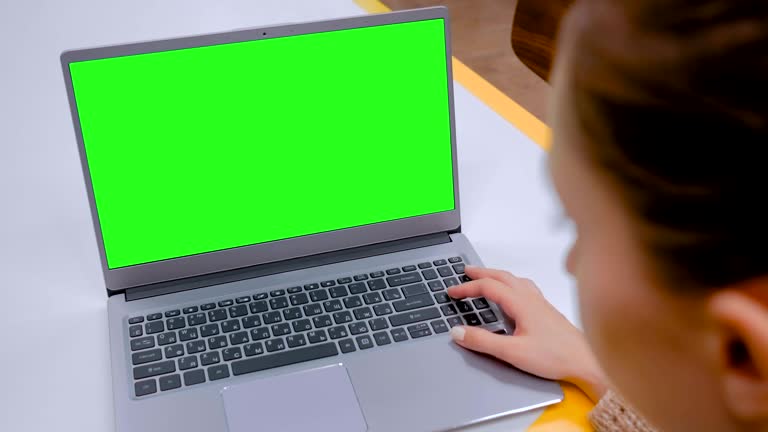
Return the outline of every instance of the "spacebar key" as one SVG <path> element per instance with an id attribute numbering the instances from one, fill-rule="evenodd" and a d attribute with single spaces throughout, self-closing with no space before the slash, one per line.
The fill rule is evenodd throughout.
<path id="1" fill-rule="evenodd" d="M 333 356 L 338 355 L 338 350 L 335 343 L 329 341 L 328 343 L 301 348 L 262 357 L 258 357 L 232 362 L 231 367 L 234 375 L 240 375 L 283 366 Z"/>

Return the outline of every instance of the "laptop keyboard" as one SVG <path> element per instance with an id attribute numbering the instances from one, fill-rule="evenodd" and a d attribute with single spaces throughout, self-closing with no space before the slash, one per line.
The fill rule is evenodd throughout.
<path id="1" fill-rule="evenodd" d="M 453 300 L 445 293 L 446 288 L 470 280 L 464 273 L 464 264 L 460 256 L 425 262 L 249 295 L 138 316 L 130 317 L 127 321 L 135 396 L 139 397 L 287 365 L 364 350 L 447 332 L 450 327 L 464 324 L 474 326 L 496 322 L 498 318 L 484 298 Z"/>

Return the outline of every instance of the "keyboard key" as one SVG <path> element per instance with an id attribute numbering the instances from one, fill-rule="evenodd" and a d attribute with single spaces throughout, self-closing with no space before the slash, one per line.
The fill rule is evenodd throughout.
<path id="1" fill-rule="evenodd" d="M 263 300 L 261 301 L 257 301 L 249 304 L 249 308 L 251 313 L 254 314 L 266 312 L 268 309 L 267 302 Z"/>
<path id="2" fill-rule="evenodd" d="M 288 294 L 294 294 L 298 293 L 302 291 L 302 288 L 299 286 L 294 286 L 296 287 L 291 287 L 286 290 Z"/>
<path id="3" fill-rule="evenodd" d="M 241 328 L 239 320 L 235 319 L 231 320 L 225 321 L 221 323 L 221 328 L 222 332 L 227 333 L 240 330 Z"/>
<path id="4" fill-rule="evenodd" d="M 378 316 L 387 315 L 393 313 L 393 311 L 390 305 L 386 303 L 382 304 L 378 304 L 373 307 L 373 310 L 377 317 Z"/>
<path id="5" fill-rule="evenodd" d="M 150 336 L 131 340 L 130 345 L 131 343 L 131 350 L 134 351 L 150 348 L 153 348 L 155 345 L 155 340 L 153 336 Z"/>
<path id="6" fill-rule="evenodd" d="M 165 391 L 175 389 L 181 387 L 181 378 L 179 374 L 172 374 L 174 375 L 163 376 L 158 379 L 161 391 Z"/>
<path id="7" fill-rule="evenodd" d="M 166 360 L 167 359 L 178 357 L 184 355 L 184 349 L 182 344 L 177 344 L 173 345 L 167 346 L 163 349 Z"/>
<path id="8" fill-rule="evenodd" d="M 353 283 L 348 285 L 349 292 L 352 294 L 361 294 L 366 292 L 367 291 L 366 284 L 361 282 L 356 282 L 358 283 Z"/>
<path id="9" fill-rule="evenodd" d="M 345 326 L 337 326 L 328 329 L 328 333 L 331 339 L 337 339 L 341 338 L 346 337 L 348 336 L 348 332 Z"/>
<path id="10" fill-rule="evenodd" d="M 250 328 L 256 327 L 261 325 L 261 320 L 260 316 L 256 315 L 252 315 L 242 318 L 242 327 L 247 329 Z"/>
<path id="11" fill-rule="evenodd" d="M 377 331 L 389 328 L 389 326 L 386 319 L 384 318 L 377 318 L 369 321 L 370 329 L 373 331 Z"/>
<path id="12" fill-rule="evenodd" d="M 348 309 L 354 309 L 354 308 L 362 306 L 362 301 L 360 297 L 356 295 L 354 296 L 344 298 L 343 303 L 344 301 L 344 306 Z"/>
<path id="13" fill-rule="evenodd" d="M 310 292 L 310 299 L 314 302 L 318 302 L 326 300 L 329 298 L 327 290 L 323 289 L 319 290 Z"/>
<path id="14" fill-rule="evenodd" d="M 354 280 L 357 281 L 361 281 L 369 279 L 367 278 L 369 277 L 365 274 L 362 274 L 354 276 Z"/>
<path id="15" fill-rule="evenodd" d="M 205 372 L 201 369 L 197 369 L 199 370 L 194 370 L 183 373 L 185 387 L 186 386 L 190 386 L 206 382 L 205 381 Z"/>
<path id="16" fill-rule="evenodd" d="M 431 295 L 427 294 L 420 295 L 393 302 L 392 304 L 395 310 L 399 312 L 411 310 L 433 305 L 434 301 Z"/>
<path id="17" fill-rule="evenodd" d="M 203 366 L 207 366 L 213 364 L 221 362 L 219 353 L 216 351 L 212 351 L 214 352 L 207 352 L 200 355 L 200 361 Z"/>
<path id="18" fill-rule="evenodd" d="M 454 277 L 450 277 L 445 279 L 444 278 L 444 282 L 446 287 L 450 287 L 458 285 L 460 285 L 460 282 Z"/>
<path id="19" fill-rule="evenodd" d="M 230 345 L 237 345 L 246 343 L 249 341 L 248 332 L 243 331 L 241 332 L 233 333 L 229 335 L 229 339 Z"/>
<path id="20" fill-rule="evenodd" d="M 142 316 L 135 316 L 137 317 L 133 317 L 129 318 L 128 323 L 131 324 L 136 324 L 141 323 L 144 321 L 144 317 Z"/>
<path id="21" fill-rule="evenodd" d="M 307 344 L 305 336 L 301 334 L 297 334 L 299 335 L 291 335 L 287 337 L 286 338 L 286 342 L 289 348 L 294 348 L 306 345 Z"/>
<path id="22" fill-rule="evenodd" d="M 218 302 L 218 306 L 221 307 L 227 307 L 232 305 L 233 304 L 233 300 L 229 299 L 227 300 L 223 300 Z"/>
<path id="23" fill-rule="evenodd" d="M 237 318 L 239 317 L 248 315 L 248 310 L 246 305 L 244 305 L 240 304 L 240 305 L 230 307 L 229 310 L 229 314 L 231 318 Z"/>
<path id="24" fill-rule="evenodd" d="M 447 318 L 448 325 L 451 327 L 453 327 L 459 325 L 463 325 L 463 323 L 460 317 L 456 316 L 452 317 Z"/>
<path id="25" fill-rule="evenodd" d="M 154 321 L 152 322 L 147 322 L 145 325 L 145 330 L 146 334 L 153 334 L 163 332 L 165 329 L 163 321 Z"/>
<path id="26" fill-rule="evenodd" d="M 375 279 L 367 282 L 368 288 L 372 291 L 384 289 L 388 288 L 387 287 L 387 286 L 383 279 Z"/>
<path id="27" fill-rule="evenodd" d="M 439 291 L 444 289 L 444 287 L 443 283 L 439 280 L 433 280 L 427 283 L 431 291 Z"/>
<path id="28" fill-rule="evenodd" d="M 151 349 L 153 350 L 143 351 L 132 354 L 132 365 L 139 365 L 143 364 L 157 361 L 162 360 L 162 351 L 159 349 Z"/>
<path id="29" fill-rule="evenodd" d="M 438 267 L 437 270 L 439 275 L 444 278 L 452 276 L 453 274 L 450 267 L 446 266 L 442 266 L 444 267 Z"/>
<path id="30" fill-rule="evenodd" d="M 367 293 L 362 296 L 365 303 L 370 305 L 371 304 L 379 303 L 383 300 L 378 292 L 369 292 L 371 293 Z"/>
<path id="31" fill-rule="evenodd" d="M 278 324 L 275 324 L 271 326 L 271 331 L 274 336 L 282 336 L 291 333 L 291 328 L 290 324 L 286 323 L 282 323 Z"/>
<path id="32" fill-rule="evenodd" d="M 472 300 L 472 302 L 476 309 L 480 310 L 489 308 L 490 306 L 486 299 L 482 297 Z"/>
<path id="33" fill-rule="evenodd" d="M 283 316 L 285 320 L 292 320 L 300 318 L 303 316 L 301 310 L 301 308 L 297 307 L 293 307 L 283 310 Z"/>
<path id="34" fill-rule="evenodd" d="M 325 331 L 326 330 L 314 330 L 306 334 L 309 343 L 313 344 L 322 342 L 326 342 L 328 339 L 328 337 Z"/>
<path id="35" fill-rule="evenodd" d="M 423 263 L 419 263 L 418 266 L 419 269 L 424 269 L 432 267 L 432 264 L 428 262 L 421 262 Z"/>
<path id="36" fill-rule="evenodd" d="M 409 273 L 405 273 L 400 275 L 392 276 L 386 278 L 388 284 L 392 287 L 394 287 L 416 283 L 422 281 L 421 275 L 417 272 L 413 272 Z"/>
<path id="37" fill-rule="evenodd" d="M 250 300 L 250 296 L 240 296 L 242 297 L 237 297 L 235 300 L 237 304 L 239 304 L 248 303 Z"/>
<path id="38" fill-rule="evenodd" d="M 160 313 L 155 313 L 147 315 L 147 320 L 149 321 L 153 321 L 158 320 L 162 318 L 162 314 Z"/>
<path id="39" fill-rule="evenodd" d="M 434 294 L 435 301 L 439 304 L 447 303 L 451 301 L 450 297 L 444 292 L 439 292 Z"/>
<path id="40" fill-rule="evenodd" d="M 262 320 L 264 324 L 271 324 L 279 322 L 283 321 L 282 320 L 282 316 L 280 312 L 278 311 L 272 311 L 274 312 L 269 312 L 262 315 Z"/>
<path id="41" fill-rule="evenodd" d="M 208 312 L 208 320 L 211 322 L 221 321 L 227 319 L 227 313 L 225 309 L 217 309 Z"/>
<path id="42" fill-rule="evenodd" d="M 414 323 L 427 320 L 439 318 L 440 317 L 440 313 L 437 308 L 430 308 L 414 311 L 406 312 L 390 316 L 389 321 L 392 326 L 400 326 Z"/>
<path id="43" fill-rule="evenodd" d="M 351 335 L 355 335 L 368 332 L 368 328 L 366 323 L 364 322 L 355 322 L 348 325 Z"/>
<path id="44" fill-rule="evenodd" d="M 433 263 L 436 267 L 439 266 L 443 266 L 447 264 L 447 261 L 444 259 L 441 259 L 433 261 Z"/>
<path id="45" fill-rule="evenodd" d="M 460 300 L 462 301 L 456 301 L 456 305 L 459 312 L 464 313 L 471 312 L 473 309 L 469 301 L 465 300 Z"/>
<path id="46" fill-rule="evenodd" d="M 356 351 L 356 348 L 352 339 L 344 339 L 339 341 L 339 346 L 341 350 L 342 353 L 347 353 Z"/>
<path id="47" fill-rule="evenodd" d="M 389 335 L 385 332 L 379 332 L 373 334 L 373 338 L 378 346 L 381 346 L 386 345 L 391 343 L 391 341 Z"/>
<path id="48" fill-rule="evenodd" d="M 489 309 L 490 310 L 485 310 L 480 312 L 481 317 L 485 323 L 492 323 L 498 321 L 498 319 L 493 311 Z"/>
<path id="49" fill-rule="evenodd" d="M 464 320 L 466 321 L 468 325 L 473 326 L 477 326 L 481 325 L 481 322 L 478 316 L 474 313 L 470 313 L 470 314 L 463 315 Z"/>
<path id="50" fill-rule="evenodd" d="M 150 394 L 156 393 L 157 391 L 156 383 L 154 379 L 149 380 L 141 381 L 134 383 L 134 388 L 136 397 L 144 396 Z"/>
<path id="51" fill-rule="evenodd" d="M 422 328 L 417 330 L 410 330 L 409 328 L 409 333 L 411 337 L 411 338 L 415 339 L 431 335 L 432 331 L 427 326 L 426 328 Z"/>
<path id="52" fill-rule="evenodd" d="M 403 293 L 405 297 L 412 297 L 417 295 L 424 294 L 428 292 L 427 287 L 424 283 L 419 283 L 412 285 L 406 286 L 401 288 Z"/>
<path id="53" fill-rule="evenodd" d="M 452 267 L 454 270 L 456 274 L 463 274 L 465 271 L 465 265 L 463 264 L 454 264 Z"/>
<path id="54" fill-rule="evenodd" d="M 285 349 L 285 343 L 283 339 L 281 338 L 274 338 L 276 339 L 272 339 L 268 340 L 264 343 L 266 348 L 267 352 L 273 352 L 283 350 Z"/>
<path id="55" fill-rule="evenodd" d="M 312 283 L 304 285 L 304 289 L 307 291 L 315 290 L 316 289 L 320 288 L 320 285 L 317 283 Z"/>
<path id="56" fill-rule="evenodd" d="M 454 304 L 446 304 L 440 307 L 440 308 L 444 316 L 451 316 L 459 314 Z"/>
<path id="57" fill-rule="evenodd" d="M 141 325 L 134 325 L 129 327 L 129 335 L 131 338 L 138 337 L 143 335 L 143 329 Z"/>
<path id="58" fill-rule="evenodd" d="M 261 292 L 263 293 L 260 293 L 253 295 L 253 299 L 257 301 L 267 299 L 268 295 L 266 292 Z"/>
<path id="59" fill-rule="evenodd" d="M 354 315 L 357 320 L 363 320 L 367 319 L 372 318 L 373 315 L 371 309 L 368 307 L 364 307 L 353 310 Z"/>
<path id="60" fill-rule="evenodd" d="M 309 301 L 308 297 L 306 293 L 297 293 L 299 294 L 294 294 L 289 297 L 289 298 L 291 305 L 296 306 L 307 304 Z"/>
<path id="61" fill-rule="evenodd" d="M 261 342 L 249 343 L 251 344 L 244 345 L 244 353 L 246 357 L 249 357 L 262 354 L 264 353 L 264 349 Z"/>
<path id="62" fill-rule="evenodd" d="M 403 272 L 410 272 L 418 270 L 416 269 L 418 268 L 414 265 L 406 265 L 408 266 L 403 266 L 402 269 Z"/>
<path id="63" fill-rule="evenodd" d="M 390 301 L 401 299 L 403 298 L 403 297 L 399 289 L 395 288 L 391 288 L 384 291 L 382 293 L 385 300 Z"/>
<path id="64" fill-rule="evenodd" d="M 227 338 L 226 336 L 216 336 L 208 338 L 207 342 L 208 344 L 208 348 L 212 350 L 226 347 L 228 345 Z"/>
<path id="65" fill-rule="evenodd" d="M 311 317 L 312 316 L 320 314 L 323 312 L 322 308 L 320 304 L 315 303 L 315 304 L 306 305 L 303 307 L 305 316 Z"/>
<path id="66" fill-rule="evenodd" d="M 293 322 L 292 325 L 294 332 L 300 332 L 307 331 L 312 329 L 312 325 L 310 320 L 308 319 L 302 319 Z"/>
<path id="67" fill-rule="evenodd" d="M 204 325 L 200 327 L 200 335 L 203 337 L 207 337 L 217 335 L 219 334 L 219 328 L 218 324 L 214 323 L 215 324 L 210 324 Z"/>
<path id="68" fill-rule="evenodd" d="M 368 335 L 361 335 L 363 336 L 358 336 L 356 339 L 358 345 L 362 350 L 371 348 L 374 346 L 372 338 Z"/>
<path id="69" fill-rule="evenodd" d="M 203 313 L 195 313 L 195 314 L 187 316 L 187 324 L 190 326 L 196 326 L 200 325 L 205 324 L 207 323 L 207 319 L 205 314 Z"/>
<path id="70" fill-rule="evenodd" d="M 321 287 L 331 287 L 335 285 L 336 284 L 335 281 L 331 280 L 327 280 L 320 283 Z"/>
<path id="71" fill-rule="evenodd" d="M 187 357 L 183 357 L 178 360 L 179 370 L 185 370 L 192 369 L 198 367 L 198 361 L 196 356 L 189 356 Z"/>
<path id="72" fill-rule="evenodd" d="M 165 345 L 173 344 L 177 342 L 177 337 L 175 332 L 166 332 L 168 333 L 163 333 L 158 335 L 157 337 L 157 341 L 158 345 L 162 346 Z"/>
<path id="73" fill-rule="evenodd" d="M 315 327 L 315 328 L 319 328 L 331 326 L 333 324 L 329 315 L 320 315 L 322 316 L 317 316 L 313 318 L 313 323 Z"/>
<path id="74" fill-rule="evenodd" d="M 445 322 L 442 320 L 436 320 L 429 323 L 436 334 L 444 333 L 449 331 L 449 329 Z"/>
<path id="75" fill-rule="evenodd" d="M 278 297 L 270 299 L 269 303 L 272 310 L 281 309 L 289 306 L 288 299 L 285 297 Z"/>
<path id="76" fill-rule="evenodd" d="M 334 298 L 338 298 L 343 297 L 348 295 L 347 288 L 344 286 L 335 286 L 337 287 L 330 288 L 329 291 L 331 297 Z"/>
<path id="77" fill-rule="evenodd" d="M 385 273 L 382 271 L 375 271 L 370 273 L 371 278 L 380 278 L 385 276 Z"/>
<path id="78" fill-rule="evenodd" d="M 227 364 L 221 364 L 223 365 L 210 366 L 207 370 L 208 375 L 208 379 L 211 381 L 227 378 L 230 376 L 229 369 Z"/>
<path id="79" fill-rule="evenodd" d="M 460 278 L 460 282 L 464 283 L 466 282 L 470 282 L 472 280 L 469 276 L 465 275 L 462 275 Z"/>
<path id="80" fill-rule="evenodd" d="M 458 256 L 456 256 L 448 259 L 448 262 L 451 263 L 457 263 L 462 261 L 462 258 Z"/>
<path id="81" fill-rule="evenodd" d="M 171 373 L 176 371 L 175 362 L 171 360 L 165 361 L 139 366 L 133 368 L 133 378 L 137 380 L 165 374 Z"/>
<path id="82" fill-rule="evenodd" d="M 224 361 L 228 361 L 237 360 L 243 357 L 243 355 L 240 347 L 233 347 L 222 350 L 222 356 Z"/>
<path id="83" fill-rule="evenodd" d="M 394 341 L 397 342 L 408 340 L 407 332 L 402 328 L 396 328 L 398 329 L 394 329 L 390 330 L 390 334 L 391 334 Z"/>
<path id="84" fill-rule="evenodd" d="M 330 301 L 325 301 L 323 304 L 325 311 L 329 313 L 342 310 L 343 306 L 340 300 L 328 300 Z"/>
<path id="85" fill-rule="evenodd" d="M 427 269 L 422 271 L 422 274 L 425 280 L 431 280 L 439 278 L 437 272 L 433 269 Z"/>
<path id="86" fill-rule="evenodd" d="M 386 269 L 386 274 L 389 275 L 394 275 L 402 273 L 400 272 L 402 271 L 398 268 L 392 268 L 387 270 Z"/>
<path id="87" fill-rule="evenodd" d="M 261 327 L 263 328 L 257 328 L 250 331 L 251 338 L 253 341 L 257 341 L 269 338 L 270 336 L 269 329 L 265 327 Z"/>
<path id="88" fill-rule="evenodd" d="M 352 315 L 349 311 L 341 311 L 333 313 L 333 318 L 335 323 L 338 324 L 342 324 L 350 322 L 353 320 Z"/>
<path id="89" fill-rule="evenodd" d="M 186 307 L 182 310 L 184 314 L 189 314 L 198 312 L 199 308 L 196 306 L 192 306 L 190 307 Z"/>
<path id="90" fill-rule="evenodd" d="M 350 277 L 345 277 L 337 279 L 337 282 L 340 284 L 347 284 L 352 283 L 352 278 Z"/>
<path id="91" fill-rule="evenodd" d="M 215 303 L 208 303 L 201 305 L 200 308 L 202 311 L 206 311 L 214 309 L 216 307 Z"/>
<path id="92" fill-rule="evenodd" d="M 271 297 L 275 297 L 284 296 L 285 294 L 285 290 L 283 289 L 276 289 L 278 290 L 274 290 L 270 291 L 270 295 Z"/>
<path id="93" fill-rule="evenodd" d="M 187 342 L 185 346 L 188 354 L 192 354 L 200 352 L 205 351 L 206 347 L 205 341 L 203 340 L 194 340 L 196 341 Z"/>

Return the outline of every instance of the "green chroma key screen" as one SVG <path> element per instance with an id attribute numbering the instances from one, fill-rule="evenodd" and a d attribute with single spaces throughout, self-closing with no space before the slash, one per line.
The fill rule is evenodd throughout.
<path id="1" fill-rule="evenodd" d="M 454 198 L 444 20 L 438 19 L 75 62 L 69 65 L 100 226 L 109 269 L 452 210 Z"/>

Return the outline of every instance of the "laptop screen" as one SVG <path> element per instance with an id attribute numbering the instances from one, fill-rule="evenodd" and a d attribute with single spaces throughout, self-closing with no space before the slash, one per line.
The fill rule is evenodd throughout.
<path id="1" fill-rule="evenodd" d="M 69 68 L 108 267 L 111 269 L 446 211 L 455 209 L 444 23 L 443 19 L 430 20 L 292 36 L 75 62 Z"/>

